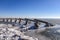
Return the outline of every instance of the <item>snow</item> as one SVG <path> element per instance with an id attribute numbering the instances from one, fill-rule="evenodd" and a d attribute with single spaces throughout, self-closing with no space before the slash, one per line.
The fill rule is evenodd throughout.
<path id="1" fill-rule="evenodd" d="M 20 24 L 16 23 L 15 26 L 12 26 L 12 24 L 0 24 L 0 40 L 6 39 L 5 40 L 12 40 L 13 39 L 13 40 L 18 40 L 20 37 L 21 39 L 28 39 L 28 40 L 51 40 L 51 39 L 54 39 L 55 40 L 55 38 L 58 39 L 58 36 L 60 38 L 60 25 L 57 24 L 53 26 L 50 26 L 50 27 L 44 27 L 46 24 L 42 23 L 37 25 L 39 25 L 39 28 L 34 30 L 29 30 L 24 32 L 24 30 L 23 29 L 28 29 L 29 27 L 34 26 L 34 24 L 35 22 L 32 22 L 32 21 L 30 23 L 27 23 L 27 25 L 24 25 L 25 24 L 25 21 L 22 20 Z M 20 29 L 21 26 L 25 27 L 23 29 Z M 16 37 L 13 37 L 14 35 L 18 35 Z M 43 35 L 41 35 L 41 32 L 43 32 Z M 23 32 L 20 31 L 23 30 Z M 46 37 L 48 35 L 48 37 Z M 5 38 L 2 38 L 5 37 Z M 53 37 L 53 38 L 50 37 Z M 45 34 L 45 36 L 44 35 Z M 54 35 L 52 36 L 52 35 Z M 19 36 L 21 36 L 19 37 Z M 54 38 L 54 37 L 56 37 Z M 18 22 L 18 21 L 17 22 Z M 54 36 L 54 37 L 53 37 Z"/>
<path id="2" fill-rule="evenodd" d="M 20 39 L 19 38 L 18 36 L 20 36 L 22 40 L 23 39 L 34 40 L 39 40 L 37 38 L 35 39 L 31 37 L 24 35 L 24 33 L 19 30 L 16 29 L 20 29 L 18 27 L 14 26 L 13 26 L 10 24 L 6 25 L 8 24 L 0 24 L 0 40 L 5 40 L 3 39 L 8 40 L 13 40 L 11 39 L 16 40 Z M 17 35 L 15 38 L 12 36 Z M 5 38 L 4 39 L 4 37 L 5 37 Z"/>

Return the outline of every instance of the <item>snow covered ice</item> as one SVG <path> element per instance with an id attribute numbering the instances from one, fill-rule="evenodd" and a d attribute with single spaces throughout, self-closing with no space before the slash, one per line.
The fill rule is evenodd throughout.
<path id="1" fill-rule="evenodd" d="M 57 25 L 57 24 L 53 26 L 47 27 L 43 27 L 47 24 L 43 23 L 39 23 L 36 25 L 40 26 L 36 29 L 29 30 L 28 28 L 32 27 L 36 24 L 33 24 L 36 22 L 32 21 L 28 21 L 26 25 L 26 21 L 22 20 L 20 24 L 19 25 L 18 21 L 14 23 L 14 21 L 11 23 L 5 22 L 7 23 L 0 23 L 0 40 L 60 40 L 60 25 Z"/>
<path id="2" fill-rule="evenodd" d="M 13 26 L 10 24 L 6 25 L 8 24 L 0 24 L 0 40 L 24 40 L 22 39 L 29 40 L 39 40 L 37 38 L 33 38 L 28 36 L 25 36 L 24 33 L 20 32 L 20 29 L 18 27 L 14 26 Z"/>

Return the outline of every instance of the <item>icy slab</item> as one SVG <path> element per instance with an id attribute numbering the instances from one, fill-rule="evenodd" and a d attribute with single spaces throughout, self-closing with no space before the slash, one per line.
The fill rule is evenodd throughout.
<path id="1" fill-rule="evenodd" d="M 60 34 L 60 25 L 56 24 L 55 26 L 51 27 L 47 27 L 48 30 L 52 30 L 54 32 L 59 32 Z"/>
<path id="2" fill-rule="evenodd" d="M 26 35 L 30 36 L 34 38 L 35 38 L 35 37 L 39 39 L 37 40 L 51 40 L 51 39 L 43 35 L 40 35 L 42 34 L 35 32 L 38 30 L 28 30 L 30 31 L 26 31 L 25 34 Z"/>
<path id="3" fill-rule="evenodd" d="M 40 23 L 39 28 L 45 28 L 43 27 L 47 24 L 43 23 Z"/>
<path id="4" fill-rule="evenodd" d="M 21 25 L 25 24 L 26 21 L 21 20 L 21 24 L 20 22 Z"/>

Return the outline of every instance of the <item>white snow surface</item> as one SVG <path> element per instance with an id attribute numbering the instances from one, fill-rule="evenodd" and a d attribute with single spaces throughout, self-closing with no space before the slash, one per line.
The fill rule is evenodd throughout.
<path id="1" fill-rule="evenodd" d="M 21 39 L 32 40 L 37 40 L 39 39 L 35 38 L 24 35 L 24 33 L 20 31 L 19 27 L 15 26 L 13 26 L 10 24 L 6 25 L 8 24 L 0 24 L 0 40 L 18 40 L 20 38 L 18 37 L 19 35 Z M 15 35 L 18 35 L 16 37 L 12 37 Z"/>

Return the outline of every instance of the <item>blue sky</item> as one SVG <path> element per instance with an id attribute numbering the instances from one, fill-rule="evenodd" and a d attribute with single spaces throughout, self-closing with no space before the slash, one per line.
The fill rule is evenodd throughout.
<path id="1" fill-rule="evenodd" d="M 56 17 L 60 18 L 60 0 L 0 0 L 0 17 L 29 17 L 34 18 L 32 17 L 37 18 L 43 17 L 44 18 Z"/>

